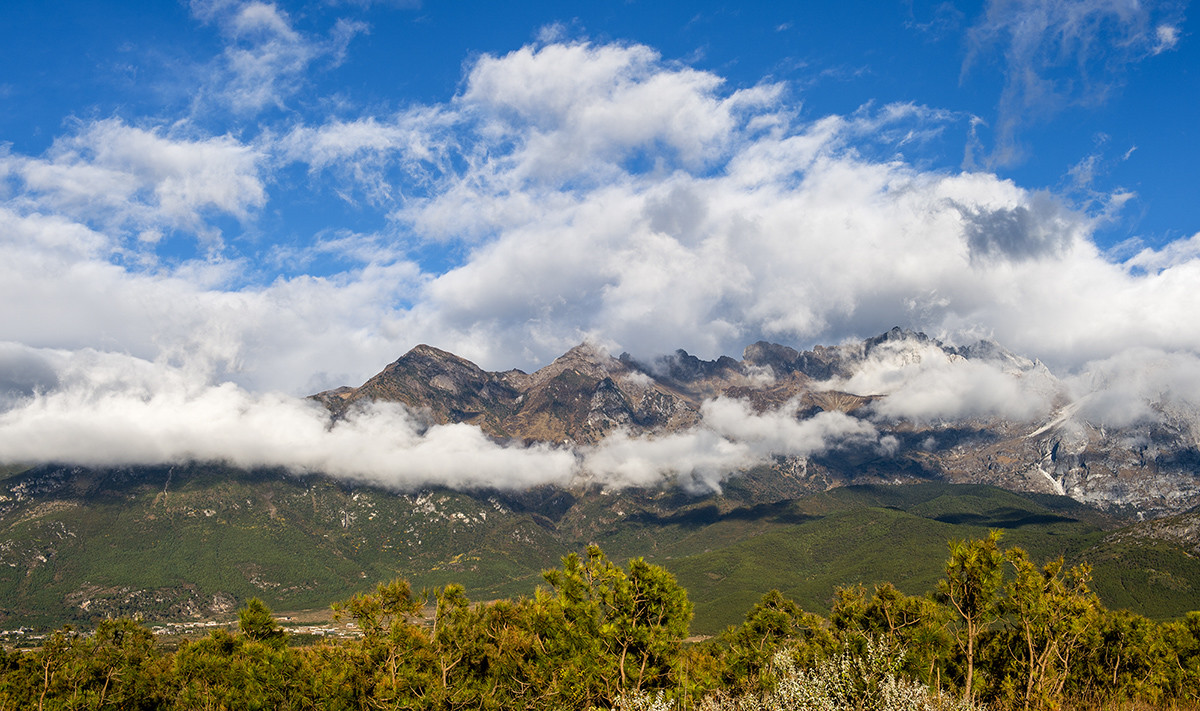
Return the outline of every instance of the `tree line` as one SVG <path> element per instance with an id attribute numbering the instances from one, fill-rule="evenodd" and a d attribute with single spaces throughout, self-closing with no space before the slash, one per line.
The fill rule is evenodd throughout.
<path id="1" fill-rule="evenodd" d="M 744 622 L 706 640 L 685 644 L 693 611 L 686 592 L 666 569 L 637 558 L 620 567 L 595 546 L 566 556 L 531 597 L 473 603 L 458 584 L 420 594 L 400 579 L 333 605 L 335 615 L 356 622 L 360 637 L 298 645 L 257 598 L 241 609 L 236 633 L 219 629 L 170 651 L 157 645 L 150 629 L 131 619 L 104 620 L 90 635 L 59 629 L 37 651 L 0 650 L 0 709 L 655 709 L 920 709 L 925 710 L 1103 708 L 1134 704 L 1162 707 L 1192 706 L 1200 697 L 1200 611 L 1162 624 L 1131 612 L 1107 610 L 1089 588 L 1088 566 L 1067 567 L 1061 558 L 1039 565 L 1022 548 L 1003 548 L 998 531 L 983 539 L 950 542 L 944 577 L 930 594 L 910 597 L 889 583 L 837 589 L 828 618 L 801 609 L 778 591 L 770 591 L 746 613 Z"/>

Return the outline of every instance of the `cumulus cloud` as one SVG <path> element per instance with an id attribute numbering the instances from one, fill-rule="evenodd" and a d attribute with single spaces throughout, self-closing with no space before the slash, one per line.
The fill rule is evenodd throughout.
<path id="1" fill-rule="evenodd" d="M 1021 261 L 1051 254 L 1070 239 L 1072 222 L 1076 219 L 1064 210 L 1061 204 L 1044 194 L 1033 194 L 1027 205 L 1008 206 L 991 209 L 984 207 L 965 207 L 963 211 L 965 237 L 972 260 L 999 257 L 1013 261 Z"/>
<path id="2" fill-rule="evenodd" d="M 488 112 L 482 129 L 492 136 L 517 138 L 522 148 L 512 153 L 511 175 L 517 179 L 556 180 L 585 173 L 600 164 L 620 164 L 640 149 L 656 148 L 656 154 L 692 168 L 700 167 L 727 150 L 729 135 L 740 122 L 739 112 L 774 102 L 781 87 L 765 85 L 721 95 L 716 93 L 723 81 L 716 75 L 684 67 L 665 67 L 658 53 L 643 45 L 596 45 L 577 43 L 523 48 L 502 57 L 484 55 L 471 69 L 460 101 L 467 107 L 480 107 Z"/>
<path id="3" fill-rule="evenodd" d="M 366 118 L 293 129 L 279 144 L 285 156 L 345 181 L 344 196 L 359 191 L 377 204 L 391 204 L 396 229 L 416 240 L 461 245 L 463 258 L 449 269 L 430 273 L 411 309 L 396 318 L 400 327 L 497 369 L 541 364 L 593 332 L 645 356 L 684 347 L 708 358 L 734 352 L 758 338 L 806 343 L 872 335 L 898 323 L 940 333 L 982 333 L 1060 367 L 1073 368 L 1128 343 L 1174 348 L 1200 345 L 1196 329 L 1158 329 L 1136 315 L 1147 310 L 1183 314 L 1195 298 L 1163 304 L 1155 293 L 1177 278 L 1168 273 L 1136 274 L 1100 253 L 1091 240 L 1092 221 L 1045 193 L 1028 191 L 986 173 L 947 174 L 922 171 L 899 160 L 870 160 L 862 145 L 898 146 L 963 118 L 910 104 L 861 109 L 853 114 L 798 122 L 783 86 L 770 84 L 727 93 L 720 77 L 666 62 L 646 46 L 568 43 L 529 46 L 503 56 L 484 55 L 468 68 L 463 91 L 446 105 L 418 107 L 386 119 Z"/>
<path id="4" fill-rule="evenodd" d="M 643 45 L 536 44 L 502 56 L 483 55 L 468 67 L 462 92 L 448 103 L 295 127 L 245 143 L 226 136 L 185 136 L 110 120 L 87 124 L 42 157 L 5 156 L 13 191 L 5 219 L 33 238 L 8 243 L 12 293 L 42 293 L 51 305 L 13 322 L 6 336 L 35 346 L 125 348 L 144 358 L 196 349 L 191 333 L 229 340 L 227 375 L 246 386 L 282 387 L 301 394 L 314 373 L 342 373 L 353 384 L 419 341 L 435 343 L 491 368 L 536 367 L 593 333 L 645 358 L 681 347 L 707 358 L 733 353 L 759 338 L 803 345 L 869 336 L 899 324 L 935 333 L 984 335 L 1068 371 L 1133 345 L 1175 350 L 1200 348 L 1200 326 L 1186 316 L 1200 306 L 1188 285 L 1198 260 L 1177 244 L 1144 252 L 1127 264 L 1114 263 L 1093 244 L 1091 220 L 1043 193 L 1030 192 L 988 173 L 931 173 L 897 159 L 877 160 L 860 150 L 864 140 L 895 145 L 959 119 L 909 104 L 864 109 L 851 115 L 799 120 L 785 88 L 773 83 L 729 92 L 719 76 L 665 61 Z M 147 275 L 127 254 L 154 254 L 164 230 L 211 225 L 222 215 L 253 221 L 268 200 L 272 170 L 298 161 L 353 203 L 387 211 L 391 223 L 377 235 L 329 235 L 303 249 L 279 245 L 270 258 L 304 263 L 306 248 L 345 257 L 347 271 L 319 278 L 299 276 L 266 286 L 244 284 L 248 268 L 263 256 L 231 246 L 217 258 Z M 407 255 L 433 243 L 450 257 L 425 267 Z M 123 244 L 113 224 L 136 226 L 137 245 Z M 347 366 L 348 352 L 369 342 L 367 354 Z M 211 11 L 224 18 L 246 5 L 229 3 Z M 35 188 L 19 176 L 45 172 Z M 267 7 L 256 23 L 275 26 Z"/>
<path id="5" fill-rule="evenodd" d="M 90 348 L 134 355 L 146 360 L 172 362 L 217 379 L 237 378 L 241 385 L 254 389 L 277 389 L 300 394 L 357 381 L 396 357 L 396 311 L 386 307 L 412 294 L 420 280 L 419 268 L 407 261 L 375 262 L 342 276 L 281 278 L 264 287 L 231 289 L 227 286 L 238 274 L 238 264 L 187 262 L 172 270 L 148 271 L 110 261 L 113 255 L 121 256 L 120 242 L 65 218 L 20 214 L 0 206 L 0 299 L 21 308 L 0 309 L 0 333 L 8 340 L 34 347 L 73 350 Z"/>
<path id="6" fill-rule="evenodd" d="M 197 232 L 212 232 L 206 217 L 222 213 L 244 221 L 266 202 L 266 191 L 260 172 L 261 153 L 228 136 L 202 137 L 172 135 L 170 129 L 133 127 L 116 118 L 79 124 L 77 133 L 57 139 L 43 157 L 1 156 L 10 181 L 17 181 L 15 204 L 33 210 L 43 210 L 110 230 L 176 229 Z"/>

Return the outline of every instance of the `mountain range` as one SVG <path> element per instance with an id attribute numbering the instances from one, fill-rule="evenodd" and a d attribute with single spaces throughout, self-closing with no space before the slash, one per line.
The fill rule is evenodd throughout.
<path id="1" fill-rule="evenodd" d="M 247 597 L 261 597 L 279 611 L 320 607 L 396 576 L 421 587 L 460 582 L 476 600 L 528 593 L 562 555 L 596 541 L 614 558 L 643 555 L 675 572 L 697 604 L 696 630 L 709 633 L 736 621 L 768 587 L 777 587 L 812 611 L 826 610 L 835 586 L 890 581 L 912 594 L 928 591 L 940 574 L 947 539 L 981 536 L 994 527 L 1041 559 L 1059 555 L 1094 566 L 1095 586 L 1107 604 L 1163 618 L 1200 608 L 1200 562 L 1197 558 L 1197 452 L 1193 418 L 1169 399 L 1128 405 L 1143 414 L 1114 425 L 1077 385 L 989 341 L 954 347 L 919 333 L 895 329 L 872 339 L 803 351 L 761 341 L 746 348 L 741 358 L 701 359 L 683 352 L 644 362 L 585 342 L 534 373 L 490 372 L 446 351 L 419 345 L 361 385 L 312 395 L 336 429 L 380 404 L 402 406 L 425 428 L 474 425 L 501 447 L 574 452 L 580 465 L 572 480 L 528 487 L 508 483 L 457 490 L 440 484 L 399 491 L 368 481 L 276 468 L 247 471 L 218 462 L 176 462 L 156 466 L 94 467 L 49 464 L 0 468 L 0 625 L 55 624 L 129 613 L 155 620 L 225 616 Z M 603 467 L 660 445 L 668 455 L 655 460 L 655 476 L 637 481 L 605 474 Z M 731 456 L 690 462 L 696 442 Z M 686 476 L 702 465 L 718 473 L 707 477 Z"/>
<path id="2" fill-rule="evenodd" d="M 358 387 L 345 387 L 313 395 L 338 419 L 363 402 L 396 401 L 419 413 L 430 424 L 464 423 L 475 425 L 497 440 L 595 446 L 613 434 L 647 439 L 704 427 L 704 404 L 719 399 L 745 402 L 756 414 L 781 410 L 798 421 L 824 412 L 845 414 L 873 428 L 872 446 L 831 444 L 808 456 L 766 450 L 766 463 L 810 492 L 844 484 L 928 481 L 989 484 L 1010 490 L 1060 494 L 1100 507 L 1153 517 L 1185 511 L 1200 503 L 1200 450 L 1197 445 L 1200 417 L 1152 402 L 1142 404 L 1151 415 L 1118 425 L 1089 419 L 1067 386 L 1044 366 L 985 340 L 965 347 L 948 346 L 923 334 L 896 328 L 873 339 L 804 351 L 761 341 L 746 348 L 740 361 L 726 356 L 706 362 L 683 351 L 642 363 L 626 354 L 615 357 L 596 345 L 583 343 L 530 375 L 518 370 L 487 372 L 461 357 L 420 344 Z M 983 380 L 942 397 L 952 402 L 937 408 L 938 389 L 970 379 Z M 988 403 L 995 380 L 1019 402 Z M 908 398 L 905 408 L 892 405 L 899 398 Z M 861 392 L 853 387 L 866 384 L 877 388 Z"/>

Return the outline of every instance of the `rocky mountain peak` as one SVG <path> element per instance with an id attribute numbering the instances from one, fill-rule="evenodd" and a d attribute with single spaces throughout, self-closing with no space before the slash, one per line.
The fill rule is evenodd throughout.
<path id="1" fill-rule="evenodd" d="M 923 332 L 902 328 L 898 326 L 894 326 L 893 328 L 879 335 L 863 340 L 864 349 L 868 351 L 877 346 L 884 343 L 900 341 L 916 341 L 922 343 L 927 343 L 931 342 L 940 345 L 940 342 L 931 338 Z"/>
<path id="2" fill-rule="evenodd" d="M 798 373 L 814 380 L 826 380 L 840 372 L 839 364 L 845 357 L 840 347 L 830 347 L 818 346 L 811 351 L 799 352 L 792 348 L 764 341 L 759 341 L 745 348 L 743 355 L 743 364 L 769 369 L 777 379 Z"/>
<path id="3" fill-rule="evenodd" d="M 606 349 L 596 344 L 586 341 L 574 347 L 531 375 L 531 387 L 536 387 L 568 371 L 574 371 L 587 378 L 600 379 L 607 377 L 611 374 L 624 372 L 628 367 L 618 359 L 610 355 Z"/>
<path id="4" fill-rule="evenodd" d="M 458 359 L 459 357 L 452 353 L 424 343 L 416 345 L 399 359 L 424 357 L 433 358 L 449 358 Z"/>
<path id="5" fill-rule="evenodd" d="M 726 378 L 743 373 L 742 364 L 726 355 L 712 361 L 703 360 L 679 348 L 673 355 L 658 357 L 649 369 L 652 373 L 675 383 L 684 384 L 703 379 Z"/>
<path id="6" fill-rule="evenodd" d="M 805 420 L 824 412 L 840 412 L 876 432 L 877 446 L 852 451 L 837 449 L 810 457 L 777 457 L 773 466 L 789 473 L 807 472 L 815 488 L 861 481 L 939 480 L 996 484 L 1013 489 L 1060 493 L 1103 506 L 1128 506 L 1147 513 L 1177 511 L 1200 502 L 1200 446 L 1197 433 L 1200 414 L 1146 404 L 1157 415 L 1120 427 L 1100 427 L 1087 422 L 1053 375 L 1040 364 L 1012 353 L 992 341 L 951 347 L 923 333 L 897 328 L 863 341 L 802 351 L 761 340 L 745 348 L 741 362 L 725 356 L 708 362 L 681 350 L 645 365 L 625 354 L 618 360 L 597 344 L 584 342 L 533 373 L 484 371 L 472 362 L 431 346 L 417 346 L 358 388 L 340 388 L 313 396 L 339 418 L 356 402 L 397 401 L 426 414 L 431 424 L 470 423 L 497 439 L 593 445 L 620 428 L 635 437 L 654 437 L 698 426 L 705 402 L 715 398 L 742 400 L 753 413 L 776 413 L 800 403 L 794 417 Z M 993 373 L 964 393 L 928 392 L 929 377 L 944 370 L 958 378 Z M 1027 397 L 1040 398 L 1046 404 L 1027 406 Z M 935 401 L 940 397 L 952 398 L 947 406 Z M 979 361 L 964 369 L 963 360 Z"/>
<path id="7" fill-rule="evenodd" d="M 764 341 L 759 341 L 745 348 L 743 352 L 743 362 L 752 365 L 771 368 L 777 377 L 796 371 L 795 364 L 801 353 L 790 347 Z"/>

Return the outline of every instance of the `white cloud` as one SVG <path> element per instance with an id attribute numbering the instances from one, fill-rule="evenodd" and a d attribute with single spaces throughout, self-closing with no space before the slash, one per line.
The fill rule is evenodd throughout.
<path id="1" fill-rule="evenodd" d="M 402 202 L 406 197 L 401 185 L 424 194 L 436 178 L 449 172 L 449 138 L 445 135 L 454 118 L 453 113 L 435 108 L 420 108 L 384 120 L 368 117 L 347 121 L 337 120 L 318 127 L 298 126 L 280 138 L 274 147 L 283 161 L 305 163 L 314 178 L 338 181 L 338 194 L 347 199 L 362 193 L 371 204 L 389 206 Z"/>
<path id="2" fill-rule="evenodd" d="M 567 180 L 584 180 L 590 185 L 602 184 L 642 151 L 669 165 L 699 170 L 728 151 L 733 133 L 744 121 L 744 113 L 776 102 L 782 89 L 779 85 L 764 85 L 720 95 L 723 80 L 716 75 L 686 67 L 666 65 L 655 51 L 643 45 L 596 45 L 576 43 L 523 48 L 502 57 L 484 55 L 471 68 L 457 107 L 468 115 L 479 118 L 479 136 L 488 143 L 512 141 L 516 149 L 481 166 L 479 176 L 508 182 L 549 181 L 551 185 Z"/>
<path id="3" fill-rule="evenodd" d="M 1178 43 L 1179 39 L 1179 30 L 1177 26 L 1166 24 L 1160 24 L 1156 29 L 1156 38 L 1157 42 L 1152 53 L 1157 54 L 1174 49 Z"/>
<path id="4" fill-rule="evenodd" d="M 249 2 L 239 8 L 229 21 L 229 25 L 233 34 L 237 36 L 260 32 L 266 35 L 277 37 L 290 43 L 295 43 L 299 41 L 299 36 L 291 27 L 286 17 L 275 5 L 261 2 Z"/>
<path id="5" fill-rule="evenodd" d="M 1068 384 L 1079 406 L 1077 417 L 1101 425 L 1121 427 L 1141 422 L 1158 422 L 1170 420 L 1184 424 L 1196 444 L 1200 444 L 1200 356 L 1193 352 L 1169 352 L 1147 348 L 1131 348 L 1103 360 L 1090 363 L 1080 374 L 1069 379 Z"/>
<path id="6" fill-rule="evenodd" d="M 1173 241 L 1156 250 L 1148 248 L 1143 249 L 1125 262 L 1126 267 L 1135 270 L 1158 274 L 1170 269 L 1185 268 L 1189 265 L 1200 261 L 1200 232 L 1189 238 Z"/>
<path id="7" fill-rule="evenodd" d="M 748 402 L 730 398 L 718 398 L 704 402 L 701 411 L 704 424 L 728 439 L 748 444 L 758 456 L 785 455 L 806 457 L 849 442 L 859 445 L 872 442 L 878 437 L 877 432 L 871 424 L 840 412 L 822 412 L 802 421 L 796 418 L 798 404 L 794 402 L 773 411 L 755 413 Z"/>
<path id="8" fill-rule="evenodd" d="M 489 440 L 477 427 L 462 425 L 426 427 L 401 406 L 384 404 L 367 406 L 331 427 L 327 410 L 315 403 L 273 393 L 252 394 L 230 383 L 210 386 L 186 372 L 112 354 L 83 351 L 68 355 L 66 366 L 57 374 L 62 384 L 52 392 L 27 398 L 19 406 L 0 414 L 0 462 L 64 462 L 97 466 L 154 464 L 193 461 L 217 461 L 244 468 L 283 467 L 296 472 L 317 472 L 364 481 L 394 489 L 409 490 L 432 484 L 469 488 L 522 488 L 548 483 L 567 484 L 577 465 L 572 453 L 543 446 L 506 448 Z"/>
<path id="9" fill-rule="evenodd" d="M 766 462 L 774 455 L 806 457 L 840 446 L 862 446 L 875 442 L 879 436 L 872 425 L 839 412 L 824 412 L 805 420 L 796 419 L 797 404 L 793 402 L 773 411 L 756 414 L 745 401 L 718 397 L 703 404 L 701 424 L 690 430 L 656 436 L 633 437 L 624 431 L 617 431 L 583 453 L 583 470 L 587 476 L 613 487 L 633 486 L 637 487 L 656 486 L 671 480 L 693 490 L 719 490 L 723 482 L 743 469 Z"/>
<path id="10" fill-rule="evenodd" d="M 118 119 L 106 119 L 80 125 L 76 134 L 57 139 L 42 158 L 11 156 L 6 159 L 10 176 L 19 180 L 20 197 L 14 202 L 32 210 L 46 210 L 84 222 L 114 229 L 166 228 L 202 232 L 212 231 L 205 217 L 211 214 L 227 214 L 244 221 L 266 202 L 266 192 L 259 170 L 262 157 L 256 150 L 227 136 L 197 138 L 171 135 L 171 131 L 130 126 Z"/>
<path id="11" fill-rule="evenodd" d="M 562 485 L 583 480 L 612 488 L 656 486 L 673 479 L 693 489 L 717 489 L 726 477 L 778 454 L 806 456 L 849 442 L 861 445 L 877 438 L 873 426 L 840 413 L 823 413 L 804 421 L 797 420 L 795 402 L 773 412 L 756 413 L 741 401 L 718 399 L 704 404 L 702 424 L 693 430 L 637 439 L 622 432 L 581 451 L 538 445 L 498 444 L 470 425 L 432 425 L 395 403 L 367 403 L 334 423 L 320 404 L 272 392 L 252 393 L 227 382 L 214 385 L 196 372 L 120 355 L 91 351 L 40 351 L 13 344 L 0 344 L 0 365 L 9 376 L 0 381 L 0 396 L 12 405 L 0 415 L 0 461 L 37 463 L 52 462 L 100 466 L 216 461 L 243 468 L 283 467 L 296 472 L 328 474 L 406 491 L 433 484 L 464 488 L 526 488 L 548 483 Z"/>
<path id="12" fill-rule="evenodd" d="M 232 290 L 227 287 L 237 265 L 189 261 L 169 271 L 144 271 L 121 266 L 108 261 L 117 246 L 103 235 L 61 218 L 18 214 L 0 207 L 0 299 L 21 308 L 0 309 L 0 332 L 6 339 L 37 347 L 76 349 L 88 347 L 179 363 L 217 378 L 233 378 L 253 389 L 278 389 L 300 394 L 360 380 L 397 356 L 396 305 L 410 295 L 421 279 L 414 264 L 402 261 L 373 263 L 330 279 L 304 276 L 278 280 L 265 287 Z"/>
<path id="13" fill-rule="evenodd" d="M 900 161 L 875 162 L 856 149 L 864 138 L 895 145 L 957 119 L 905 103 L 802 123 L 776 84 L 728 93 L 719 77 L 666 62 L 646 46 L 575 44 L 528 47 L 504 56 L 483 56 L 469 68 L 462 95 L 446 105 L 416 106 L 391 116 L 333 120 L 242 143 L 228 136 L 176 135 L 187 128 L 137 128 L 114 119 L 85 124 L 42 157 L 5 156 L 14 194 L 8 219 L 39 233 L 31 244 L 86 236 L 87 249 L 65 263 L 36 267 L 47 255 L 13 243 L 12 293 L 44 293 L 48 300 L 37 329 L 15 316 L 11 333 L 58 332 L 32 345 L 128 349 L 144 357 L 191 351 L 197 339 L 184 333 L 216 334 L 241 383 L 264 383 L 254 373 L 274 373 L 271 384 L 294 391 L 310 380 L 299 357 L 316 353 L 307 371 L 366 377 L 371 366 L 339 367 L 340 352 L 297 346 L 306 339 L 329 343 L 301 323 L 309 312 L 326 313 L 307 294 L 341 306 L 339 331 L 368 334 L 381 365 L 420 340 L 435 343 L 496 368 L 537 366 L 593 332 L 645 357 L 682 347 L 706 357 L 734 353 L 759 337 L 803 345 L 871 335 L 899 324 L 941 333 L 983 334 L 1061 367 L 1075 367 L 1135 344 L 1171 349 L 1200 347 L 1200 332 L 1186 325 L 1197 298 L 1184 289 L 1196 260 L 1177 245 L 1140 255 L 1128 266 L 1110 263 L 1090 242 L 1090 221 L 1049 197 L 982 173 L 948 174 L 921 171 Z M 307 164 L 315 181 L 332 175 L 340 192 L 394 207 L 394 237 L 326 238 L 314 249 L 341 250 L 361 267 L 323 279 L 301 278 L 235 291 L 246 254 L 200 266 L 192 263 L 152 275 L 110 263 L 130 250 L 155 250 L 169 230 L 203 229 L 222 214 L 250 221 L 265 207 L 271 169 L 297 160 Z M 401 256 L 422 240 L 443 240 L 459 253 L 458 267 L 421 273 Z M 245 27 L 283 32 L 270 7 L 238 4 L 210 10 L 213 17 L 243 16 Z M 116 225 L 150 237 L 131 245 L 113 236 Z M 293 247 L 279 247 L 277 258 L 307 258 Z M 108 317 L 98 318 L 88 305 L 105 301 Z M 278 298 L 293 294 L 300 308 Z"/>
<path id="14" fill-rule="evenodd" d="M 1167 287 L 1173 275 L 1134 276 L 1099 253 L 1090 239 L 1091 222 L 1046 194 L 1030 192 L 983 172 L 954 175 L 923 172 L 901 162 L 871 162 L 854 150 L 863 131 L 900 140 L 950 118 L 911 107 L 885 107 L 878 112 L 793 124 L 778 92 L 742 113 L 732 113 L 715 92 L 720 82 L 683 80 L 673 68 L 656 66 L 653 54 L 621 47 L 605 51 L 574 45 L 562 48 L 583 80 L 568 91 L 542 91 L 559 85 L 561 68 L 538 61 L 548 48 L 483 60 L 475 71 L 464 97 L 477 145 L 467 153 L 486 157 L 444 178 L 430 199 L 412 202 L 396 215 L 418 235 L 479 243 L 460 267 L 431 279 L 417 310 L 436 315 L 447 340 L 475 347 L 471 355 L 503 368 L 502 353 L 521 354 L 530 347 L 550 358 L 563 340 L 541 335 L 599 331 L 638 354 L 664 352 L 681 346 L 707 357 L 733 352 L 759 338 L 805 343 L 871 335 L 898 324 L 951 333 L 981 333 L 1058 365 L 1070 367 L 1140 341 L 1171 348 L 1200 346 L 1196 329 L 1166 329 L 1140 315 L 1148 310 L 1179 318 L 1195 306 L 1196 296 L 1166 303 L 1153 293 Z M 667 170 L 647 172 L 620 162 L 632 140 L 589 153 L 573 118 L 626 100 L 628 86 L 650 72 L 699 95 L 684 107 L 703 107 L 715 115 L 698 126 L 720 126 L 704 166 L 691 167 L 670 147 L 678 127 L 657 123 Z M 530 164 L 542 164 L 543 145 L 584 145 L 561 170 L 589 171 L 603 181 L 550 171 L 533 180 Z M 751 127 L 759 116 L 772 116 L 772 129 L 763 132 Z"/>
<path id="15" fill-rule="evenodd" d="M 1016 422 L 1033 422 L 1046 417 L 1064 394 L 1064 388 L 1044 366 L 1019 359 L 1003 359 L 967 358 L 949 353 L 932 343 L 906 339 L 886 342 L 874 348 L 859 365 L 851 377 L 813 385 L 818 389 L 837 390 L 862 395 L 884 396 L 872 405 L 872 411 L 885 418 L 923 423 L 952 422 L 998 418 Z"/>

